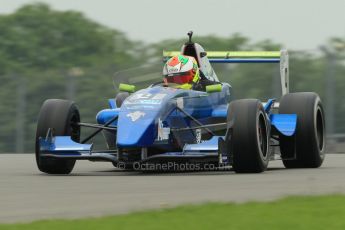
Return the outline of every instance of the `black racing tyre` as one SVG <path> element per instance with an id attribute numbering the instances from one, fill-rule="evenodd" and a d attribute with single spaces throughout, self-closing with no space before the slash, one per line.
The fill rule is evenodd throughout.
<path id="1" fill-rule="evenodd" d="M 233 168 L 236 173 L 259 173 L 264 171 L 267 169 L 269 158 L 269 148 L 270 130 L 267 121 L 267 117 L 262 104 L 258 99 L 242 99 L 233 101 L 230 103 L 228 109 L 227 122 L 232 124 L 232 128 L 229 129 L 225 138 L 227 148 L 232 156 L 232 164 Z"/>
<path id="2" fill-rule="evenodd" d="M 39 113 L 38 118 L 36 135 L 35 146 L 35 150 L 36 162 L 38 167 L 40 171 L 50 174 L 69 174 L 72 170 L 75 164 L 75 160 L 71 159 L 59 159 L 43 157 L 40 156 L 39 143 L 39 137 L 46 137 L 48 129 L 51 128 L 55 136 L 71 136 L 72 140 L 76 142 L 80 142 L 80 126 L 76 125 L 76 123 L 80 122 L 80 115 L 77 106 L 71 101 L 56 99 L 49 99 L 44 102 Z"/>
<path id="3" fill-rule="evenodd" d="M 115 98 L 115 100 L 117 108 L 120 108 L 121 107 L 123 102 L 129 95 L 129 93 L 127 92 L 121 92 L 117 94 Z"/>
<path id="4" fill-rule="evenodd" d="M 292 93 L 284 95 L 280 101 L 279 112 L 281 114 L 297 114 L 297 126 L 295 135 L 291 137 L 287 137 L 283 135 L 280 135 L 280 149 L 284 166 L 287 168 L 316 168 L 321 166 L 325 157 L 324 148 L 325 150 L 325 123 L 323 106 L 319 97 L 316 93 L 310 92 L 302 92 L 298 93 Z"/>

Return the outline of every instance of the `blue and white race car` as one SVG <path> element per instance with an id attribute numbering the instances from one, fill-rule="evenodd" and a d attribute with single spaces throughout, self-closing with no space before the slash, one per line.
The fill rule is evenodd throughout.
<path id="1" fill-rule="evenodd" d="M 228 51 L 214 52 L 207 52 L 198 44 L 191 41 L 191 33 L 189 41 L 183 45 L 181 51 L 164 52 L 165 59 L 178 54 L 188 55 L 194 57 L 200 69 L 208 80 L 219 83 L 206 86 L 204 90 L 190 90 L 174 88 L 160 82 L 135 92 L 135 86 L 127 84 L 119 84 L 120 93 L 113 99 L 109 99 L 109 107 L 97 113 L 95 124 L 81 122 L 79 111 L 75 103 L 71 101 L 56 99 L 49 99 L 44 102 L 39 113 L 36 137 L 36 162 L 40 171 L 51 174 L 67 174 L 71 172 L 77 160 L 104 161 L 112 162 L 115 167 L 130 169 L 137 168 L 143 169 L 149 164 L 157 166 L 165 163 L 165 167 L 153 168 L 160 170 L 172 170 L 171 166 L 188 163 L 201 165 L 210 164 L 216 167 L 232 167 L 236 173 L 257 173 L 265 171 L 270 160 L 281 159 L 287 168 L 313 168 L 320 167 L 325 157 L 325 123 L 323 107 L 319 96 L 312 92 L 289 93 L 289 79 L 288 54 L 286 50 L 275 52 L 266 51 L 232 52 Z M 220 82 L 211 65 L 213 63 L 280 63 L 280 69 L 282 98 L 277 102 L 274 98 L 262 103 L 259 99 L 248 99 L 232 100 L 232 88 L 228 83 Z M 92 138 L 99 133 L 103 133 L 108 148 L 104 150 L 93 149 Z M 89 137 L 81 138 L 81 127 L 96 129 Z"/>

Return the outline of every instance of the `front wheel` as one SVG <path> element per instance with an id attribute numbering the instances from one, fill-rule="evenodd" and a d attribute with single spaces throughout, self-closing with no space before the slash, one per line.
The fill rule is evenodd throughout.
<path id="1" fill-rule="evenodd" d="M 238 173 L 259 173 L 264 171 L 267 169 L 269 158 L 269 144 L 270 132 L 268 123 L 262 103 L 258 100 L 254 99 L 243 99 L 241 100 L 236 100 L 231 102 L 228 108 L 227 122 L 232 125 L 227 126 L 231 126 L 227 132 L 225 139 L 227 147 L 230 151 L 230 155 L 232 155 L 232 162 L 234 171 Z"/>
<path id="2" fill-rule="evenodd" d="M 36 133 L 35 150 L 36 162 L 38 167 L 40 171 L 50 174 L 69 174 L 72 170 L 75 164 L 75 160 L 71 159 L 59 159 L 43 157 L 40 155 L 39 138 L 45 138 L 49 129 L 53 129 L 53 134 L 57 136 L 71 136 L 72 141 L 79 142 L 80 140 L 80 128 L 77 124 L 80 120 L 80 115 L 77 106 L 71 101 L 56 99 L 49 99 L 44 102 L 41 108 L 38 118 L 37 129 Z"/>

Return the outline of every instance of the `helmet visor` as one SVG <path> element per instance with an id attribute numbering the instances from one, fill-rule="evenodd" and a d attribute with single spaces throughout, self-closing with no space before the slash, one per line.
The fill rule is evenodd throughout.
<path id="1" fill-rule="evenodd" d="M 194 73 L 191 69 L 191 71 L 176 73 L 165 75 L 165 79 L 166 79 L 168 83 L 183 84 L 189 83 L 192 82 L 194 75 Z"/>

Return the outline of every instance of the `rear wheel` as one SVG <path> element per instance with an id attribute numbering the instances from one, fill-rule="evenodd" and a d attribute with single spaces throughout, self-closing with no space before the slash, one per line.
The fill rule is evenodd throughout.
<path id="1" fill-rule="evenodd" d="M 231 102 L 229 106 L 227 120 L 228 124 L 232 124 L 232 128 L 229 128 L 226 137 L 226 145 L 232 155 L 234 171 L 238 173 L 257 173 L 266 171 L 269 159 L 269 128 L 267 123 L 266 114 L 261 102 L 255 99 L 243 99 Z"/>
<path id="2" fill-rule="evenodd" d="M 129 93 L 127 92 L 121 92 L 117 94 L 115 98 L 115 100 L 117 108 L 120 108 L 122 105 L 124 101 L 129 95 Z"/>
<path id="3" fill-rule="evenodd" d="M 76 125 L 76 123 L 80 122 L 80 115 L 77 106 L 71 101 L 56 99 L 49 99 L 44 102 L 41 108 L 38 118 L 36 137 L 35 151 L 36 161 L 38 167 L 40 171 L 51 174 L 69 174 L 72 170 L 75 164 L 75 160 L 69 159 L 59 159 L 42 157 L 40 153 L 39 144 L 39 137 L 45 138 L 49 129 L 52 129 L 55 136 L 71 136 L 72 140 L 76 142 L 80 142 L 80 126 Z"/>
<path id="4" fill-rule="evenodd" d="M 280 148 L 284 166 L 287 168 L 315 168 L 320 167 L 323 162 L 325 156 L 324 152 L 325 146 L 325 124 L 323 107 L 320 98 L 316 93 L 308 92 L 303 92 L 299 93 L 291 93 L 283 96 L 280 102 L 279 113 L 284 114 L 297 114 L 297 123 L 295 136 L 287 137 L 283 135 L 280 135 Z"/>

